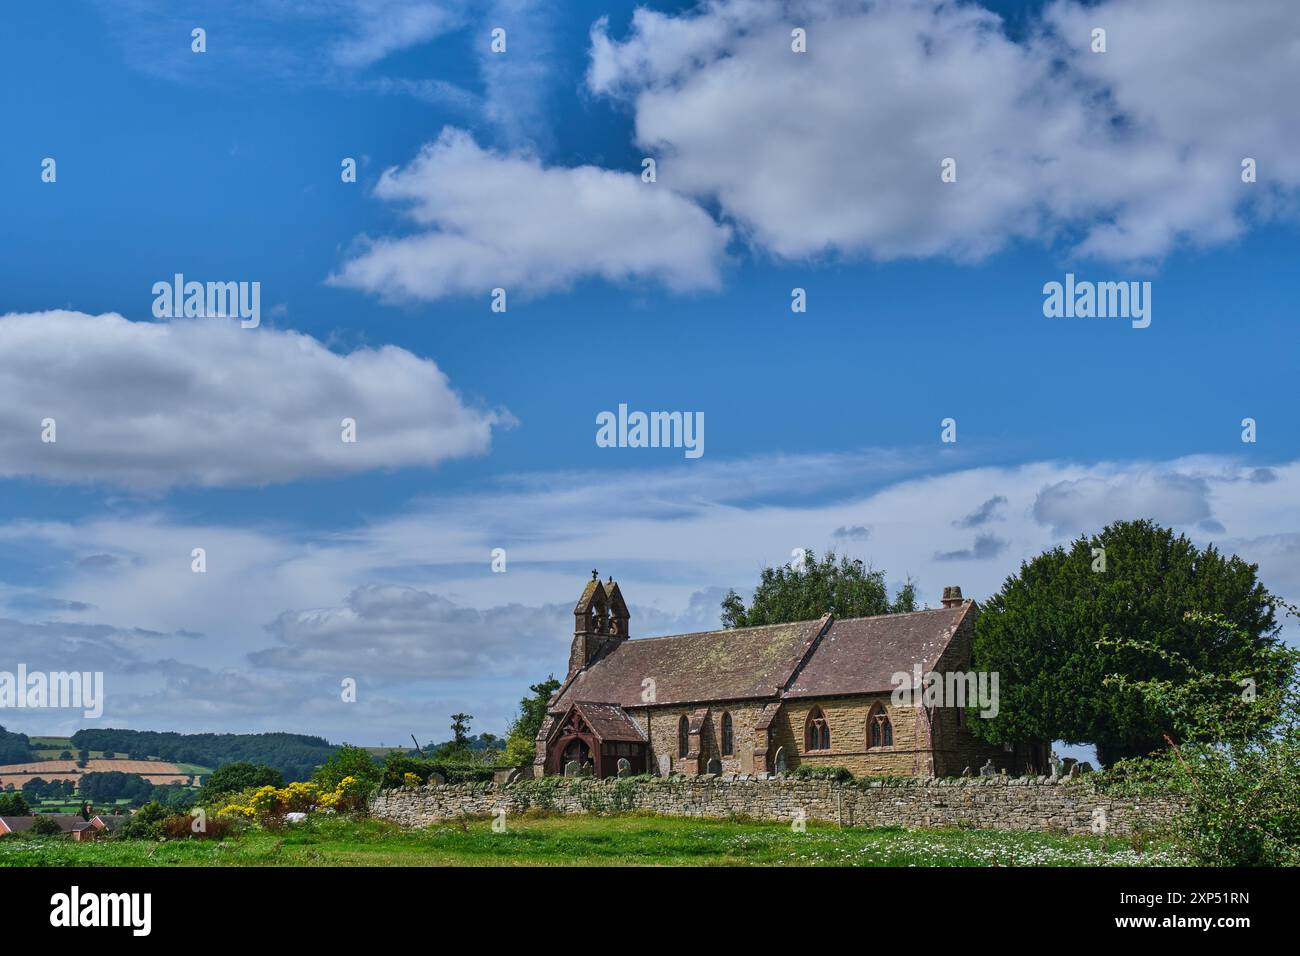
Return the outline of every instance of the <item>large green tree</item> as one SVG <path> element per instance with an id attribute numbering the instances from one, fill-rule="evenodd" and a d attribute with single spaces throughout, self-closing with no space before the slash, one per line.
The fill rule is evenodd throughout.
<path id="1" fill-rule="evenodd" d="M 4 727 L 0 725 L 0 764 L 19 763 L 27 762 L 33 758 L 28 737 L 24 734 L 8 732 Z"/>
<path id="2" fill-rule="evenodd" d="M 1096 536 L 1052 549 L 1027 562 L 983 606 L 977 623 L 973 657 L 976 670 L 999 673 L 999 711 L 995 718 L 970 721 L 973 731 L 994 744 L 1036 739 L 1095 745 L 1102 764 L 1162 749 L 1164 735 L 1172 731 L 1166 716 L 1133 687 L 1134 682 L 1178 679 L 1172 658 L 1198 671 L 1232 672 L 1267 658 L 1257 652 L 1278 646 L 1272 597 L 1256 578 L 1257 567 L 1235 556 L 1226 557 L 1211 545 L 1201 550 L 1184 536 L 1145 520 L 1112 523 Z M 1260 673 L 1257 683 L 1277 685 L 1282 673 Z M 1206 626 L 1211 618 L 1225 622 L 1227 627 Z"/>
<path id="3" fill-rule="evenodd" d="M 507 729 L 506 763 L 517 766 L 532 763 L 535 755 L 535 739 L 546 716 L 547 705 L 551 696 L 560 686 L 560 682 L 551 674 L 546 680 L 529 686 L 529 695 L 520 700 L 518 713 Z"/>
<path id="4" fill-rule="evenodd" d="M 371 788 L 378 785 L 384 769 L 366 749 L 345 743 L 316 770 L 312 780 L 326 790 L 334 790 L 344 778 L 351 776 L 366 787 Z"/>
<path id="5" fill-rule="evenodd" d="M 837 560 L 834 551 L 829 551 L 819 560 L 810 549 L 801 549 L 805 556 L 803 561 L 763 569 L 748 607 L 734 590 L 729 591 L 722 603 L 722 622 L 727 629 L 817 619 L 829 612 L 842 619 L 917 610 L 915 590 L 910 580 L 900 587 L 892 602 L 889 598 L 884 571 L 871 568 L 861 561 L 842 557 Z"/>
<path id="6" fill-rule="evenodd" d="M 21 794 L 17 792 L 2 792 L 0 796 L 0 816 L 26 816 L 31 814 L 30 806 Z"/>

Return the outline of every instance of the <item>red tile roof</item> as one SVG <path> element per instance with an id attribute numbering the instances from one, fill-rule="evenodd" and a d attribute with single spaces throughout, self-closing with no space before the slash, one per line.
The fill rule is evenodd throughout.
<path id="1" fill-rule="evenodd" d="M 549 710 L 556 715 L 577 702 L 598 701 L 633 708 L 730 700 L 863 694 L 893 690 L 892 675 L 900 671 L 911 673 L 915 662 L 928 670 L 938 659 L 974 602 L 967 602 L 957 607 L 835 621 L 821 620 L 624 641 L 572 679 Z M 653 680 L 654 700 L 645 699 L 645 680 Z"/>
<path id="2" fill-rule="evenodd" d="M 641 730 L 622 708 L 616 704 L 583 701 L 574 703 L 573 707 L 582 719 L 602 741 L 646 742 L 647 738 Z"/>
<path id="3" fill-rule="evenodd" d="M 40 815 L 53 820 L 63 832 L 72 832 L 86 828 L 94 828 L 93 823 L 86 821 L 78 814 L 49 813 Z M 36 815 L 8 816 L 0 817 L 0 823 L 4 826 L 0 832 L 17 833 L 29 831 L 35 823 Z"/>
<path id="4" fill-rule="evenodd" d="M 850 695 L 893 691 L 895 685 L 891 678 L 897 672 L 912 674 L 914 665 L 919 664 L 923 672 L 931 669 L 947 646 L 960 623 L 974 604 L 967 603 L 957 607 L 836 621 L 822 639 L 805 667 L 800 671 L 784 696 L 788 698 Z"/>
<path id="5" fill-rule="evenodd" d="M 824 621 L 802 622 L 624 641 L 596 663 L 579 673 L 550 708 L 552 713 L 565 710 L 571 702 L 596 700 L 618 704 L 626 708 L 646 706 L 644 680 L 654 681 L 654 705 L 778 696 L 824 625 Z"/>

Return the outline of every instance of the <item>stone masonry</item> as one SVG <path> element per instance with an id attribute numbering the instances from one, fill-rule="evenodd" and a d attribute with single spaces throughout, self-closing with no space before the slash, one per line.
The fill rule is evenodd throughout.
<path id="1" fill-rule="evenodd" d="M 978 777 L 839 783 L 823 780 L 704 775 L 700 777 L 640 778 L 599 780 L 547 778 L 506 785 L 488 784 L 437 785 L 383 791 L 371 801 L 371 815 L 407 826 L 423 826 L 467 816 L 514 815 L 533 809 L 562 813 L 647 811 L 664 815 L 723 819 L 733 817 L 789 822 L 801 811 L 808 820 L 863 827 L 958 828 L 1119 835 L 1165 820 L 1180 809 L 1176 799 L 1166 797 L 1116 798 L 1097 793 L 1086 778 L 1053 782 L 1045 778 Z"/>

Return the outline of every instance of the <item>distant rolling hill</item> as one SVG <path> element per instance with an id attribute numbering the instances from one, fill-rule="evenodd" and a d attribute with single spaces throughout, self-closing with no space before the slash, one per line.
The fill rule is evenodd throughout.
<path id="1" fill-rule="evenodd" d="M 139 775 L 152 784 L 171 784 L 196 785 L 200 782 L 201 774 L 209 771 L 203 768 L 197 773 L 169 761 L 92 758 L 86 762 L 86 767 L 79 767 L 75 761 L 55 759 L 0 765 L 0 790 L 10 785 L 19 791 L 28 780 L 39 778 L 46 781 L 59 780 L 70 780 L 76 783 L 84 774 L 114 771 Z"/>

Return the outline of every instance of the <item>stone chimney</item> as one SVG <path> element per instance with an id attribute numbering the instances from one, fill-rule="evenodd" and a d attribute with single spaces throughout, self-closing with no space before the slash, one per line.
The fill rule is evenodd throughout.
<path id="1" fill-rule="evenodd" d="M 627 638 L 630 615 L 617 584 L 612 578 L 603 584 L 594 570 L 592 579 L 587 585 L 575 608 L 575 631 L 571 651 L 568 673 L 569 678 L 607 653 Z"/>
<path id="2" fill-rule="evenodd" d="M 964 603 L 960 586 L 944 586 L 942 604 L 944 608 L 953 608 L 958 607 Z"/>

